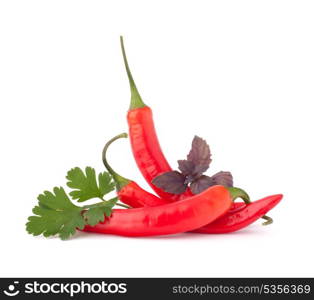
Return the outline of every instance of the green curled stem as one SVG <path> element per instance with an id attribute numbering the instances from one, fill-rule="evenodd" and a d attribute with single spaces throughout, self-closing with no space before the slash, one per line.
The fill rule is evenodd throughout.
<path id="1" fill-rule="evenodd" d="M 242 189 L 235 187 L 227 187 L 228 190 L 231 195 L 233 201 L 237 199 L 237 198 L 241 198 L 244 202 L 246 204 L 252 203 L 248 194 Z M 263 222 L 262 225 L 267 226 L 265 225 L 269 225 L 273 223 L 273 219 L 270 217 L 266 215 L 260 217 L 267 221 L 265 222 Z"/>
<path id="2" fill-rule="evenodd" d="M 132 181 L 122 176 L 115 172 L 109 164 L 106 157 L 109 146 L 115 141 L 121 138 L 126 138 L 128 137 L 127 133 L 123 133 L 114 137 L 108 141 L 105 145 L 103 149 L 102 155 L 102 159 L 105 166 L 108 171 L 112 176 L 116 184 L 116 188 L 118 192 L 119 191 L 125 186 L 131 182 Z"/>
<path id="3" fill-rule="evenodd" d="M 265 214 L 262 218 L 266 220 L 266 222 L 263 222 L 262 225 L 266 226 L 272 224 L 273 223 L 273 219 L 270 217 L 266 215 Z"/>

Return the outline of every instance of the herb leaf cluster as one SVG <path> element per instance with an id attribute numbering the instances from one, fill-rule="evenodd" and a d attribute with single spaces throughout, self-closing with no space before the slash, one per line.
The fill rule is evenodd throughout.
<path id="1" fill-rule="evenodd" d="M 212 160 L 210 149 L 205 140 L 197 136 L 195 136 L 193 140 L 191 149 L 185 160 L 178 160 L 178 169 L 181 171 L 172 171 L 164 173 L 154 178 L 152 182 L 154 185 L 166 192 L 173 194 L 181 194 L 185 192 L 188 186 L 193 194 L 198 194 L 207 189 L 208 187 L 216 185 L 222 185 L 228 187 L 233 187 L 233 178 L 230 172 L 221 171 L 211 176 L 203 175 L 208 169 Z"/>
<path id="2" fill-rule="evenodd" d="M 87 225 L 93 226 L 100 222 L 104 222 L 105 216 L 110 217 L 112 210 L 118 199 L 117 197 L 106 201 L 103 197 L 110 192 L 114 190 L 115 185 L 110 174 L 106 172 L 98 173 L 98 182 L 96 178 L 96 173 L 94 169 L 90 167 L 85 167 L 85 172 L 81 169 L 77 167 L 72 169 L 68 172 L 66 177 L 68 180 L 67 184 L 72 190 L 69 194 L 72 198 L 78 202 L 83 202 L 93 198 L 98 198 L 103 201 L 95 204 L 80 206 L 73 203 L 65 191 L 62 187 L 54 187 L 52 192 L 46 190 L 38 196 L 38 204 L 34 207 L 32 211 L 34 215 L 29 217 L 26 226 L 26 230 L 31 234 L 36 236 L 42 234 L 46 237 L 57 235 L 63 240 L 68 238 L 75 233 L 77 229 L 81 230 Z"/>

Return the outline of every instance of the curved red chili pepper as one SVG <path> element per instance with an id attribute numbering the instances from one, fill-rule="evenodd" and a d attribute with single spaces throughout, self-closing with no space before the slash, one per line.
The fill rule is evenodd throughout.
<path id="1" fill-rule="evenodd" d="M 246 227 L 265 215 L 265 214 L 279 203 L 283 196 L 284 195 L 279 194 L 266 197 L 248 204 L 240 203 L 235 203 L 227 213 L 216 220 L 215 221 L 193 231 L 192 232 L 198 233 L 215 234 L 228 233 L 236 231 Z"/>
<path id="2" fill-rule="evenodd" d="M 166 200 L 158 197 L 150 193 L 148 193 L 135 182 L 131 181 L 129 184 L 121 188 L 118 192 L 119 199 L 124 203 L 132 207 L 132 208 L 149 207 L 164 205 L 169 203 L 170 202 Z"/>
<path id="3" fill-rule="evenodd" d="M 232 203 L 230 194 L 226 188 L 222 186 L 213 186 L 201 193 L 192 197 L 179 201 L 170 203 L 160 206 L 129 209 L 114 209 L 111 216 L 103 222 L 93 226 L 85 226 L 84 231 L 108 234 L 113 234 L 132 237 L 139 236 L 150 236 L 174 234 L 193 230 L 203 226 L 213 221 L 228 211 Z"/>
<path id="4" fill-rule="evenodd" d="M 155 192 L 162 198 L 172 201 L 191 196 L 193 195 L 188 189 L 183 195 L 176 195 L 167 193 L 152 184 L 152 180 L 157 176 L 172 170 L 161 149 L 156 133 L 151 109 L 145 105 L 138 91 L 129 68 L 126 56 L 122 37 L 120 37 L 124 61 L 130 85 L 131 93 L 131 102 L 127 117 L 129 128 L 129 133 L 132 150 L 137 165 L 143 176 Z"/>

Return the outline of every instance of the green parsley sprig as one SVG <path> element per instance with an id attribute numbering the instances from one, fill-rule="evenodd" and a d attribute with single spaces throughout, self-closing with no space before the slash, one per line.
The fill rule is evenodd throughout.
<path id="1" fill-rule="evenodd" d="M 58 235 L 63 240 L 67 239 L 75 233 L 77 229 L 81 230 L 87 225 L 93 226 L 105 220 L 105 216 L 110 217 L 114 206 L 117 205 L 129 208 L 128 206 L 117 202 L 117 197 L 107 200 L 103 197 L 115 189 L 115 184 L 111 176 L 108 172 L 99 173 L 97 179 L 95 170 L 90 167 L 85 167 L 85 172 L 81 169 L 77 167 L 69 170 L 66 177 L 68 181 L 67 186 L 73 190 L 69 194 L 75 202 L 83 202 L 95 198 L 101 199 L 101 202 L 89 205 L 79 206 L 73 203 L 65 191 L 62 187 L 54 187 L 53 192 L 45 191 L 38 196 L 38 203 L 32 210 L 34 216 L 30 216 L 26 225 L 26 230 L 31 234 L 36 236 L 42 234 L 46 237 Z"/>

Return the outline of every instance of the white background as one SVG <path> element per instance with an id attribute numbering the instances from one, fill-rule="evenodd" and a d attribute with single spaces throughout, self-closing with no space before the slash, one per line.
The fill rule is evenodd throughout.
<path id="1" fill-rule="evenodd" d="M 314 276 L 313 247 L 313 148 L 314 1 L 117 1 L 0 1 L 0 93 L 1 159 L 0 276 Z M 254 199 L 277 193 L 284 193 L 284 200 L 269 214 L 276 220 L 272 226 L 262 227 L 260 221 L 237 233 L 225 235 L 202 235 L 190 234 L 153 238 L 129 238 L 81 233 L 65 242 L 55 238 L 34 237 L 26 233 L 25 224 L 39 193 L 54 186 L 65 185 L 65 173 L 72 167 L 90 165 L 102 172 L 101 151 L 106 140 L 127 129 L 126 118 L 130 94 L 119 45 L 119 34 L 124 34 L 129 62 L 142 97 L 153 108 L 157 130 L 166 156 L 173 166 L 188 153 L 194 133 L 205 138 L 211 146 L 213 161 L 209 173 L 227 169 L 233 173 L 236 185 L 246 189 Z M 127 140 L 116 142 L 109 155 L 111 163 L 120 173 L 147 187 L 134 163 Z"/>

